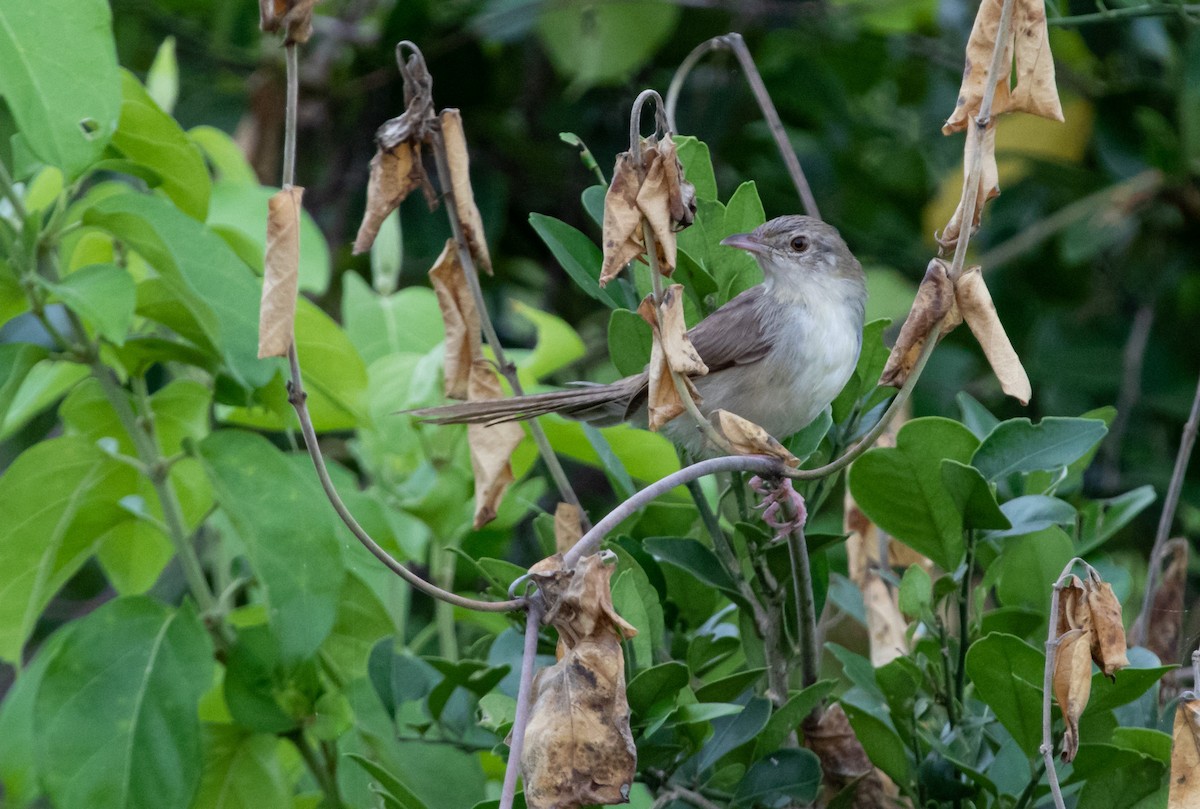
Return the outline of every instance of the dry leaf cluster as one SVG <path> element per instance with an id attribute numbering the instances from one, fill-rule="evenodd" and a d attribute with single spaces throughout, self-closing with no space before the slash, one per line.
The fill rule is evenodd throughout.
<path id="1" fill-rule="evenodd" d="M 521 762 L 526 804 L 532 809 L 626 803 L 636 770 L 636 750 L 629 724 L 630 712 L 625 691 L 624 661 L 620 640 L 636 635 L 636 630 L 616 613 L 612 603 L 610 579 L 614 569 L 599 554 L 583 558 L 573 571 L 562 570 L 562 555 L 555 555 L 529 569 L 546 603 L 545 621 L 559 630 L 561 657 L 555 665 L 538 673 L 533 684 L 531 717 L 526 730 Z"/>
<path id="2" fill-rule="evenodd" d="M 1120 605 L 1110 585 L 1091 569 L 1085 581 L 1073 575 L 1065 585 L 1055 590 L 1058 602 L 1057 645 L 1053 676 L 1053 692 L 1062 712 L 1066 729 L 1064 734 L 1062 756 L 1065 761 L 1073 761 L 1079 746 L 1079 719 L 1089 700 L 1093 662 L 1111 679 L 1116 671 L 1129 665 Z"/>
<path id="3" fill-rule="evenodd" d="M 260 28 L 265 32 L 272 33 L 281 30 L 285 32 L 285 45 L 307 42 L 312 33 L 312 13 L 319 0 L 259 0 Z"/>
<path id="4" fill-rule="evenodd" d="M 681 376 L 688 393 L 698 405 L 701 400 L 689 377 L 707 375 L 708 369 L 688 337 L 683 308 L 683 285 L 672 285 L 665 290 L 662 301 L 656 306 L 652 296 L 647 296 L 638 307 L 638 314 L 652 327 L 653 341 L 648 369 L 648 421 L 650 430 L 657 431 L 663 425 L 683 413 L 686 409 L 672 378 L 672 372 Z"/>
<path id="5" fill-rule="evenodd" d="M 1200 699 L 1182 700 L 1177 708 L 1173 729 L 1173 740 L 1167 809 L 1192 809 L 1200 804 Z"/>
<path id="6" fill-rule="evenodd" d="M 524 430 L 516 422 L 502 422 L 494 425 L 470 424 L 467 429 L 475 486 L 475 510 L 472 527 L 478 529 L 494 519 L 505 491 L 514 480 L 511 464 L 511 455 L 524 437 Z M 498 376 L 491 362 L 485 359 L 477 359 L 471 364 L 468 385 L 468 399 L 472 401 L 496 399 L 503 395 Z"/>
<path id="7" fill-rule="evenodd" d="M 602 244 L 604 255 L 599 285 L 604 286 L 618 275 L 627 263 L 647 253 L 642 222 L 648 223 L 655 242 L 659 268 L 663 275 L 670 276 L 674 270 L 677 258 L 676 232 L 690 225 L 694 219 L 696 207 L 694 187 L 685 180 L 673 141 L 668 133 L 661 140 L 647 139 L 643 141 L 640 166 L 630 152 L 618 154 L 612 181 L 605 197 Z"/>
<path id="8" fill-rule="evenodd" d="M 300 213 L 304 188 L 297 186 L 291 186 L 274 194 L 269 200 L 266 245 L 264 264 L 264 281 L 260 306 L 258 358 L 286 356 L 294 341 L 294 326 L 298 289 Z"/>
<path id="9" fill-rule="evenodd" d="M 982 348 L 1005 393 L 1027 405 L 1032 393 L 1028 377 L 1004 329 L 978 266 L 969 267 L 953 282 L 950 277 L 950 266 L 945 260 L 936 258 L 930 261 L 909 314 L 904 323 L 881 376 L 880 385 L 900 386 L 906 381 L 928 339 L 939 339 L 965 320 Z"/>

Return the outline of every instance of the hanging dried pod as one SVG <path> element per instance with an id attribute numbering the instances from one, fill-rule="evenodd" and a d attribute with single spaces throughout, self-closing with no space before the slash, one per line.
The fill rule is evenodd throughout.
<path id="1" fill-rule="evenodd" d="M 707 375 L 708 369 L 688 337 L 683 310 L 683 285 L 673 285 L 664 290 L 662 302 L 656 307 L 651 296 L 647 296 L 638 308 L 638 314 L 652 327 L 653 341 L 648 369 L 648 415 L 649 429 L 656 431 L 664 424 L 685 412 L 685 406 L 671 376 L 672 371 L 680 375 L 689 394 L 698 405 L 701 400 L 689 377 Z"/>
<path id="2" fill-rule="evenodd" d="M 299 239 L 301 204 L 304 189 L 298 186 L 291 186 L 274 194 L 269 200 L 263 288 L 260 307 L 258 358 L 286 356 L 294 338 L 294 324 L 298 291 Z"/>
<path id="3" fill-rule="evenodd" d="M 470 291 L 459 259 L 455 243 L 452 239 L 447 241 L 443 250 L 429 274 L 438 302 L 445 330 L 444 393 L 449 398 L 468 399 L 468 385 L 474 361 L 482 357 L 480 316 Z"/>

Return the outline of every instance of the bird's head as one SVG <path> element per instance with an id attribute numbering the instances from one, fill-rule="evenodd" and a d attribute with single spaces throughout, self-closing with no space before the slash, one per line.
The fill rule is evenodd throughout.
<path id="1" fill-rule="evenodd" d="M 835 228 L 819 219 L 802 215 L 787 215 L 770 220 L 749 233 L 732 235 L 722 240 L 720 244 L 745 250 L 755 256 L 763 270 L 768 284 L 796 285 L 825 280 L 831 281 L 838 280 L 865 283 L 865 277 L 861 266 Z"/>

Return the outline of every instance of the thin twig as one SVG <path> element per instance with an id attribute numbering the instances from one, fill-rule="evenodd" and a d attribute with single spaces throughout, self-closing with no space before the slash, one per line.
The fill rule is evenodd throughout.
<path id="1" fill-rule="evenodd" d="M 532 684 L 535 665 L 538 637 L 543 611 L 542 599 L 535 595 L 529 602 L 526 619 L 526 626 L 519 686 L 513 724 L 510 733 L 510 752 L 506 767 L 498 809 L 512 809 L 526 730 L 530 715 L 532 699 Z"/>
<path id="2" fill-rule="evenodd" d="M 797 615 L 797 631 L 799 639 L 801 687 L 806 688 L 817 681 L 820 652 L 817 643 L 817 623 L 811 566 L 809 558 L 804 526 L 796 523 L 797 515 L 788 499 L 784 498 L 780 502 L 783 521 L 795 524 L 785 537 L 793 574 L 793 584 Z"/>
<path id="3" fill-rule="evenodd" d="M 740 33 L 733 32 L 709 40 L 696 47 L 685 59 L 675 73 L 669 86 L 666 105 L 666 119 L 671 130 L 676 132 L 675 112 L 680 91 L 687 76 L 696 63 L 706 54 L 723 48 L 733 52 L 739 63 L 785 164 L 802 203 L 805 213 L 819 219 L 820 213 L 814 196 L 777 111 L 758 70 Z"/>
<path id="4" fill-rule="evenodd" d="M 1166 495 L 1149 561 L 1149 570 L 1141 610 L 1131 632 L 1131 638 L 1135 645 L 1143 645 L 1147 633 L 1153 596 L 1180 496 L 1191 455 L 1200 427 L 1200 379 L 1198 381 L 1189 416 L 1182 433 L 1173 471 Z"/>
<path id="5" fill-rule="evenodd" d="M 1064 27 L 1082 26 L 1140 17 L 1167 16 L 1177 16 L 1194 24 L 1197 20 L 1192 15 L 1200 14 L 1200 4 L 1162 3 L 1154 3 L 1143 5 L 1109 9 L 1093 13 L 1053 18 L 1047 18 L 1047 24 L 1051 26 Z"/>
<path id="6" fill-rule="evenodd" d="M 457 211 L 443 136 L 439 128 L 433 131 L 434 154 L 438 177 L 459 260 L 478 312 L 486 341 L 493 351 L 497 367 L 509 383 L 516 397 L 524 394 L 516 368 L 508 359 L 488 312 L 472 255 Z M 562 499 L 578 509 L 582 525 L 586 528 L 590 521 L 571 485 L 561 464 L 538 420 L 530 419 L 527 424 L 544 463 Z"/>

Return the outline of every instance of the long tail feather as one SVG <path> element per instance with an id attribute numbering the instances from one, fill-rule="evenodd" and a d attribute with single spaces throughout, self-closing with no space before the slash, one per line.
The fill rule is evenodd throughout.
<path id="1" fill-rule="evenodd" d="M 635 376 L 605 385 L 591 385 L 574 389 L 493 400 L 483 400 L 408 411 L 403 411 L 430 423 L 441 424 L 475 423 L 489 425 L 509 421 L 529 419 L 555 412 L 589 421 L 618 421 L 624 418 L 630 401 L 641 388 L 641 381 Z"/>

